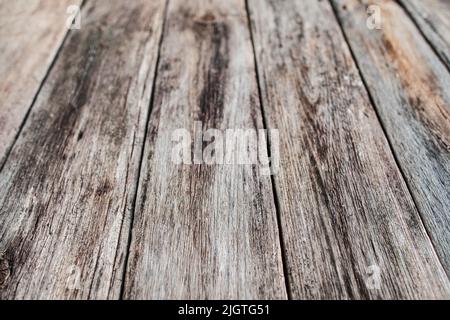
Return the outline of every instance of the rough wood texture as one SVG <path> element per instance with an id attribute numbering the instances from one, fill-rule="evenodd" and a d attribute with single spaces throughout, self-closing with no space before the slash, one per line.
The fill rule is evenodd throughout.
<path id="1" fill-rule="evenodd" d="M 239 299 L 286 298 L 278 233 L 270 176 L 262 176 L 258 166 L 244 165 L 177 165 L 171 161 L 172 132 L 179 128 L 185 128 L 192 132 L 195 121 L 203 121 L 204 129 L 261 128 L 262 124 L 251 43 L 243 1 L 195 1 L 171 0 L 163 40 L 155 92 L 155 100 L 150 120 L 136 208 L 125 288 L 125 298 L 178 298 Z"/>
<path id="2" fill-rule="evenodd" d="M 369 1 L 334 1 L 344 28 L 371 94 L 387 134 L 429 234 L 444 265 L 450 275 L 450 195 L 449 191 L 450 171 L 450 76 L 445 67 L 423 38 L 398 4 L 392 1 L 371 1 L 380 6 L 382 15 L 382 30 L 371 30 L 359 27 L 366 21 L 366 6 Z"/>
<path id="3" fill-rule="evenodd" d="M 289 283 L 294 298 L 450 298 L 449 282 L 423 226 L 408 190 L 397 167 L 374 111 L 328 1 L 290 1 L 250 0 L 249 5 L 265 113 L 269 127 L 280 129 L 281 172 L 274 178 L 279 201 Z M 374 265 L 380 268 L 380 287 L 376 290 L 376 275 L 369 273 L 377 269 Z"/>
<path id="4" fill-rule="evenodd" d="M 449 74 L 448 70 L 449 20 L 449 1 L 387 0 L 189 0 L 86 1 L 80 31 L 66 32 L 67 6 L 81 0 L 0 0 L 0 299 L 29 298 L 107 298 L 111 299 L 174 298 L 355 298 L 450 298 L 450 248 L 449 185 L 450 177 Z M 281 166 L 272 177 L 264 175 L 265 164 L 175 164 L 173 154 L 181 141 L 175 130 L 185 128 L 193 141 L 200 120 L 204 131 L 213 128 L 224 137 L 227 129 L 279 129 L 280 149 L 271 139 L 271 154 L 281 155 Z M 367 5 L 378 4 L 382 9 L 382 30 L 367 29 Z M 213 138 L 218 148 L 212 157 L 223 157 L 218 136 L 200 143 L 200 151 L 209 152 Z M 260 154 L 267 154 L 267 141 L 253 145 Z M 190 141 L 186 155 L 196 155 L 197 142 Z"/>
<path id="5" fill-rule="evenodd" d="M 450 0 L 400 0 L 400 2 L 421 29 L 425 36 L 450 70 Z"/>
<path id="6" fill-rule="evenodd" d="M 0 169 L 4 161 L 7 153 L 10 149 L 25 117 L 55 55 L 58 50 L 67 31 L 65 22 L 67 18 L 66 9 L 70 4 L 80 4 L 80 0 L 65 0 L 61 1 L 45 0 L 18 0 L 14 1 L 0 0 L 0 7 L 0 135 Z"/>
<path id="7" fill-rule="evenodd" d="M 22 298 L 118 298 L 122 280 L 126 243 L 119 234 L 128 232 L 140 158 L 162 24 L 165 1 L 136 0 L 131 2 L 103 0 L 87 2 L 83 15 L 81 30 L 71 32 L 48 78 L 39 95 L 24 129 L 10 154 L 0 175 L 0 205 L 1 299 Z"/>

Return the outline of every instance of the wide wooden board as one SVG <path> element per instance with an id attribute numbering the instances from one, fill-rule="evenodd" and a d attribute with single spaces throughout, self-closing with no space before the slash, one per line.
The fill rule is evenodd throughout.
<path id="1" fill-rule="evenodd" d="M 335 5 L 344 29 L 376 107 L 378 113 L 423 220 L 446 271 L 450 276 L 450 194 L 449 190 L 450 170 L 450 74 L 400 6 L 394 1 L 370 1 L 336 0 Z M 378 5 L 381 11 L 382 22 L 380 30 L 372 30 L 362 27 L 366 22 L 366 9 L 369 4 Z"/>

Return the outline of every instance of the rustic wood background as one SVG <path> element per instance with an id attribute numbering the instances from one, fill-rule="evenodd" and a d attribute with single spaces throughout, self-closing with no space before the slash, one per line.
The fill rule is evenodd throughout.
<path id="1" fill-rule="evenodd" d="M 151 0 L 21 0 L 0 2 L 0 299 L 450 299 L 450 0 Z M 269 139 L 263 153 L 280 155 L 279 172 L 267 176 L 258 165 L 175 164 L 171 160 L 171 133 L 178 128 L 193 130 L 199 120 L 205 128 L 278 129 L 279 144 Z M 81 29 L 67 29 L 68 5 L 81 5 Z M 380 9 L 381 24 L 379 30 L 366 26 L 373 5 Z"/>

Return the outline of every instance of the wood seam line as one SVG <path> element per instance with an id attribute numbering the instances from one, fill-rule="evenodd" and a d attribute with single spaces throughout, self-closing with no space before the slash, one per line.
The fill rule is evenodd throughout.
<path id="1" fill-rule="evenodd" d="M 11 144 L 7 147 L 6 152 L 3 159 L 0 163 L 0 171 L 1 173 L 8 159 L 13 148 L 22 132 L 25 125 L 39 95 L 43 87 L 46 82 L 48 77 L 56 62 L 59 57 L 63 47 L 71 31 L 72 30 L 68 29 L 67 30 L 49 66 L 45 72 L 45 74 L 35 93 L 31 102 L 26 112 L 15 136 Z M 80 7 L 80 12 L 85 3 L 89 0 L 81 0 Z"/>
<path id="2" fill-rule="evenodd" d="M 128 262 L 130 253 L 133 231 L 134 223 L 134 219 L 136 207 L 137 197 L 139 193 L 142 169 L 142 164 L 144 160 L 146 140 L 147 139 L 148 131 L 149 124 L 154 103 L 156 85 L 158 73 L 158 68 L 160 63 L 161 49 L 165 33 L 168 9 L 170 0 L 166 0 L 165 5 L 162 24 L 161 32 L 159 41 L 158 46 L 158 50 L 154 73 L 150 102 L 148 108 L 149 108 L 146 121 L 144 135 L 142 141 L 142 145 L 139 164 L 138 169 L 138 175 L 136 181 L 135 195 L 134 193 L 133 198 L 130 220 L 129 224 L 130 222 L 127 244 L 126 245 L 127 248 L 123 266 L 122 279 L 119 297 L 119 300 L 123 300 L 124 295 L 126 286 L 125 286 L 127 270 L 128 270 Z M 123 227 L 121 227 L 122 232 Z"/>
<path id="3" fill-rule="evenodd" d="M 338 14 L 335 6 L 331 0 L 328 0 L 332 8 L 335 17 L 348 47 L 363 83 L 365 90 L 368 95 L 371 105 L 374 110 L 379 124 L 388 143 L 391 152 L 393 156 L 398 169 L 410 195 L 413 201 L 415 207 L 418 213 L 419 218 L 421 223 L 432 246 L 433 252 L 447 276 L 450 280 L 450 275 L 447 271 L 441 259 L 440 255 L 438 255 L 436 249 L 436 245 L 433 239 L 430 235 L 430 232 L 425 223 L 420 210 L 417 204 L 417 200 L 411 190 L 410 184 L 406 178 L 404 171 L 399 161 L 396 153 L 390 140 L 373 98 L 371 91 L 370 91 L 364 75 L 361 70 L 360 65 L 349 42 L 341 21 Z"/>
<path id="4" fill-rule="evenodd" d="M 286 252 L 281 222 L 280 208 L 279 203 L 279 198 L 276 189 L 275 179 L 274 179 L 273 175 L 270 175 L 272 193 L 275 207 L 278 233 L 281 253 L 283 272 L 288 300 L 292 300 L 292 292 L 291 287 L 289 281 L 287 265 Z M 250 9 L 248 4 L 248 0 L 244 0 L 245 2 L 245 8 L 248 22 L 248 26 L 253 53 L 255 73 L 259 99 L 261 111 L 262 116 L 263 126 L 265 130 L 269 130 L 268 125 L 267 117 L 263 103 L 260 78 L 258 69 L 258 65 L 255 46 L 252 27 Z M 268 156 L 271 160 L 271 148 L 270 135 L 267 138 L 267 144 Z"/>
<path id="5" fill-rule="evenodd" d="M 400 8 L 404 11 L 406 16 L 410 19 L 418 31 L 418 32 L 432 50 L 447 71 L 450 73 L 450 67 L 446 62 L 439 52 L 438 49 L 431 41 L 426 35 L 418 23 L 418 22 L 410 10 L 406 7 L 402 1 L 400 1 L 396 0 L 396 2 Z"/>

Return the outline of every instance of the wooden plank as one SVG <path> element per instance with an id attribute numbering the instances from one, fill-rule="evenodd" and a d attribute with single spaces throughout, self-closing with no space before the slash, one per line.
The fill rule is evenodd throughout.
<path id="1" fill-rule="evenodd" d="M 293 298 L 353 298 L 448 298 L 450 294 L 449 282 L 428 237 L 390 150 L 350 53 L 328 1 L 290 1 L 250 0 L 249 5 L 264 108 L 269 126 L 280 130 L 280 173 L 274 177 L 279 201 L 282 232 L 286 254 L 288 278 Z"/>
<path id="2" fill-rule="evenodd" d="M 0 169 L 17 135 L 22 123 L 43 80 L 67 32 L 66 23 L 67 16 L 66 9 L 71 4 L 80 4 L 81 0 L 65 0 L 61 1 L 45 0 L 20 0 L 14 1 L 0 0 L 0 80 L 0 128 Z"/>
<path id="3" fill-rule="evenodd" d="M 420 28 L 425 36 L 450 70 L 450 1 L 446 0 L 400 0 L 400 2 Z"/>
<path id="4" fill-rule="evenodd" d="M 450 275 L 450 195 L 449 191 L 450 173 L 450 81 L 450 75 L 445 67 L 420 34 L 415 26 L 398 4 L 393 1 L 373 1 L 369 3 L 379 5 L 381 10 L 382 24 L 381 30 L 371 30 L 360 27 L 366 21 L 366 7 L 370 1 L 334 1 L 344 28 L 374 101 L 384 127 L 429 234 L 444 265 Z"/>
<path id="5" fill-rule="evenodd" d="M 103 0 L 88 2 L 82 12 L 82 30 L 71 32 L 37 99 L 29 118 L 0 175 L 0 238 L 1 266 L 7 266 L 8 272 L 2 272 L 0 299 L 43 298 L 119 298 L 127 244 L 120 234 L 128 234 L 146 123 L 160 36 L 161 37 L 165 0 L 152 1 L 140 0 L 130 2 Z"/>
<path id="6" fill-rule="evenodd" d="M 149 125 L 132 234 L 129 263 L 125 285 L 125 298 L 188 299 L 200 298 L 217 299 L 239 299 L 286 298 L 276 218 L 270 176 L 262 176 L 259 165 L 215 164 L 176 164 L 171 157 L 172 135 L 176 130 L 184 128 L 192 133 L 196 121 L 201 121 L 204 130 L 215 128 L 219 130 L 239 128 L 251 129 L 262 128 L 262 124 L 251 44 L 244 4 L 241 0 L 226 1 L 216 0 L 208 2 L 198 0 L 194 1 L 172 0 L 169 6 L 161 53 L 161 59 L 156 82 L 155 99 Z"/>

